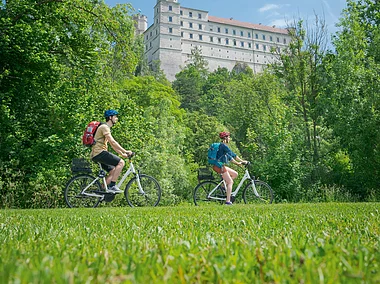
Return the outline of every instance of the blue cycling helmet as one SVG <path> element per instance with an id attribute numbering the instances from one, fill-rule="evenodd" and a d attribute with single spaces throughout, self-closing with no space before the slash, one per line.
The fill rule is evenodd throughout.
<path id="1" fill-rule="evenodd" d="M 104 117 L 107 118 L 111 116 L 118 115 L 118 112 L 116 110 L 110 109 L 108 110 L 106 110 L 104 114 Z"/>

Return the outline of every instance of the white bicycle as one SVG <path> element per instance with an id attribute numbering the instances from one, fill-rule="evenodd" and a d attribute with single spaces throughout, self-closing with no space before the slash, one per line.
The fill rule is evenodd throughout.
<path id="1" fill-rule="evenodd" d="M 249 162 L 245 166 L 245 173 L 242 178 L 240 182 L 236 188 L 231 194 L 231 201 L 234 202 L 239 191 L 245 185 L 242 196 L 244 203 L 249 204 L 255 204 L 259 203 L 270 204 L 273 202 L 273 191 L 271 187 L 266 183 L 262 181 L 258 180 L 251 176 L 248 170 Z M 217 203 L 224 204 L 226 200 L 226 184 L 223 179 L 218 183 L 212 180 L 213 178 L 212 173 L 209 171 L 205 178 L 199 177 L 199 179 L 207 179 L 200 182 L 195 188 L 193 194 L 193 198 L 195 205 L 200 206 Z"/>
<path id="2" fill-rule="evenodd" d="M 100 162 L 99 165 L 100 169 L 97 177 L 96 178 L 89 174 L 92 172 L 90 165 L 88 162 L 82 159 L 74 159 L 72 169 L 73 172 L 80 173 L 69 180 L 65 188 L 64 193 L 66 204 L 70 207 L 97 207 L 101 201 L 109 202 L 113 201 L 117 193 L 110 192 L 106 183 L 106 173 L 102 168 Z M 156 179 L 148 175 L 139 173 L 135 168 L 131 160 L 135 153 L 133 153 L 129 158 L 129 167 L 117 185 L 120 189 L 128 176 L 132 174 L 135 176 L 127 183 L 124 191 L 124 195 L 129 206 L 133 207 L 146 206 L 157 206 L 161 197 L 161 189 L 159 184 Z M 102 180 L 103 187 L 101 184 Z"/>

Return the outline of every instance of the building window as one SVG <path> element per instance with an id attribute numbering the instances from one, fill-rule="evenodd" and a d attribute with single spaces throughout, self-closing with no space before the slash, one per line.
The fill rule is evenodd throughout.
<path id="1" fill-rule="evenodd" d="M 286 38 L 284 38 L 283 43 L 286 44 Z"/>
<path id="2" fill-rule="evenodd" d="M 242 40 L 241 45 L 241 47 L 244 47 L 244 42 Z"/>
<path id="3" fill-rule="evenodd" d="M 199 35 L 199 40 L 203 40 L 203 36 L 201 35 Z"/>
<path id="4" fill-rule="evenodd" d="M 180 25 L 183 26 L 183 21 L 180 21 Z"/>
<path id="5" fill-rule="evenodd" d="M 236 46 L 236 40 L 234 38 L 233 43 L 233 45 Z"/>
<path id="6" fill-rule="evenodd" d="M 181 33 L 181 37 L 183 37 L 184 33 L 182 31 Z"/>
<path id="7" fill-rule="evenodd" d="M 172 7 L 173 6 L 169 5 L 169 11 L 172 11 Z"/>
<path id="8" fill-rule="evenodd" d="M 159 22 L 158 18 L 157 20 L 156 18 L 156 24 L 160 23 Z"/>
<path id="9" fill-rule="evenodd" d="M 256 49 L 259 49 L 259 44 L 256 44 Z"/>
<path id="10" fill-rule="evenodd" d="M 252 33 L 248 32 L 248 38 L 251 38 L 251 34 Z"/>
<path id="11" fill-rule="evenodd" d="M 273 39 L 271 35 L 270 37 L 270 41 L 273 41 Z"/>
<path id="12" fill-rule="evenodd" d="M 218 38 L 218 43 L 221 44 L 221 38 Z"/>
<path id="13" fill-rule="evenodd" d="M 263 50 L 266 51 L 266 45 L 263 45 Z"/>
<path id="14" fill-rule="evenodd" d="M 227 37 L 225 41 L 226 45 L 230 44 L 229 43 L 229 39 Z"/>
<path id="15" fill-rule="evenodd" d="M 277 42 L 279 43 L 280 42 L 280 38 L 278 36 L 277 38 Z"/>
<path id="16" fill-rule="evenodd" d="M 258 39 L 259 38 L 258 34 L 255 34 L 255 38 Z"/>
<path id="17" fill-rule="evenodd" d="M 201 19 L 202 17 L 201 13 L 198 14 L 198 19 Z"/>
<path id="18" fill-rule="evenodd" d="M 172 16 L 169 16 L 168 19 L 169 22 L 172 22 L 173 21 Z"/>
<path id="19" fill-rule="evenodd" d="M 209 29 L 211 31 L 213 31 L 213 27 L 211 25 Z"/>
<path id="20" fill-rule="evenodd" d="M 169 29 L 169 33 L 173 33 L 173 28 L 170 27 Z"/>
<path id="21" fill-rule="evenodd" d="M 217 29 L 218 33 L 222 32 L 221 31 L 221 28 L 219 26 Z"/>
<path id="22" fill-rule="evenodd" d="M 266 37 L 263 33 L 262 38 L 264 40 L 266 40 Z"/>
<path id="23" fill-rule="evenodd" d="M 183 15 L 183 11 L 181 9 L 180 11 L 180 15 L 182 16 Z"/>
<path id="24" fill-rule="evenodd" d="M 228 34 L 228 28 L 225 28 L 225 33 Z"/>
<path id="25" fill-rule="evenodd" d="M 190 40 L 191 39 L 193 39 L 193 34 L 191 32 L 189 35 Z"/>
<path id="26" fill-rule="evenodd" d="M 189 28 L 193 28 L 193 23 L 189 23 Z"/>
<path id="27" fill-rule="evenodd" d="M 150 45 L 151 48 L 152 46 L 152 42 L 151 41 L 149 45 Z"/>
<path id="28" fill-rule="evenodd" d="M 150 35 L 152 38 L 152 31 L 150 31 Z"/>
<path id="29" fill-rule="evenodd" d="M 158 30 L 156 30 L 155 32 L 156 36 L 158 34 Z"/>
<path id="30" fill-rule="evenodd" d="M 236 35 L 236 30 L 233 30 L 233 35 Z"/>
<path id="31" fill-rule="evenodd" d="M 210 36 L 210 42 L 213 42 L 213 38 L 214 37 Z"/>
<path id="32" fill-rule="evenodd" d="M 189 12 L 189 16 L 191 19 L 193 15 L 192 12 Z"/>
<path id="33" fill-rule="evenodd" d="M 240 31 L 240 35 L 243 37 L 244 36 L 244 32 L 242 31 Z"/>
<path id="34" fill-rule="evenodd" d="M 199 30 L 202 30 L 202 24 L 199 24 L 198 26 Z"/>
<path id="35" fill-rule="evenodd" d="M 252 47 L 251 43 L 248 43 L 248 47 L 251 48 Z"/>

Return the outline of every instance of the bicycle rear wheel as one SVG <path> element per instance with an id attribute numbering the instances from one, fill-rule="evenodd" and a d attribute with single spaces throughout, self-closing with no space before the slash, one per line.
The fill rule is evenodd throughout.
<path id="1" fill-rule="evenodd" d="M 156 179 L 150 176 L 143 174 L 139 174 L 139 178 L 141 186 L 144 192 L 142 193 L 140 192 L 137 181 L 137 177 L 132 178 L 128 183 L 124 192 L 125 197 L 130 207 L 134 207 L 153 206 L 151 207 L 157 206 L 160 200 L 161 196 L 161 189 L 159 184 Z"/>
<path id="2" fill-rule="evenodd" d="M 273 192 L 270 186 L 266 183 L 262 181 L 256 180 L 254 182 L 256 190 L 256 191 L 258 195 L 255 194 L 254 189 L 251 183 L 249 183 L 246 187 L 243 192 L 243 199 L 246 204 L 260 204 L 258 203 L 271 204 L 273 201 Z"/>
<path id="3" fill-rule="evenodd" d="M 226 197 L 226 195 L 224 191 L 219 187 L 213 192 L 211 196 L 209 196 L 209 193 L 219 184 L 213 181 L 203 181 L 196 186 L 194 190 L 193 195 L 194 204 L 198 206 L 203 206 L 215 204 L 221 204 L 225 203 Z M 221 198 L 224 200 L 212 199 L 214 198 Z"/>
<path id="4" fill-rule="evenodd" d="M 101 198 L 92 196 L 84 195 L 86 194 L 81 194 L 82 190 L 95 180 L 93 176 L 85 174 L 81 174 L 73 177 L 68 182 L 65 188 L 64 193 L 65 201 L 69 208 L 93 207 L 97 207 L 101 200 Z M 97 181 L 89 187 L 86 191 L 86 193 L 92 193 L 101 191 L 101 184 Z"/>

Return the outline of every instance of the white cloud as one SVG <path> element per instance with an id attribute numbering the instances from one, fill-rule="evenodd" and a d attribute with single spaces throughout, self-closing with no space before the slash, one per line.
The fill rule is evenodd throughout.
<path id="1" fill-rule="evenodd" d="M 259 9 L 259 12 L 262 12 L 260 13 L 272 10 L 279 9 L 280 7 L 279 5 L 273 4 L 267 4 L 265 5 Z"/>

